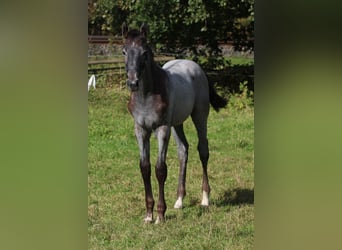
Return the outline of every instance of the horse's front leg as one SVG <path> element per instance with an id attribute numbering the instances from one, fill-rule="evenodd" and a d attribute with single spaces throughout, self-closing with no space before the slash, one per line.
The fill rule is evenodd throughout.
<path id="1" fill-rule="evenodd" d="M 167 206 L 166 205 L 164 194 L 164 186 L 167 176 L 167 170 L 166 159 L 167 151 L 170 135 L 170 127 L 168 126 L 160 126 L 156 131 L 156 133 L 158 141 L 158 146 L 159 148 L 158 153 L 158 157 L 156 167 L 156 176 L 158 181 L 159 187 L 159 197 L 157 206 L 157 210 L 158 216 L 156 220 L 156 224 L 164 221 L 164 217 Z"/>
<path id="2" fill-rule="evenodd" d="M 142 176 L 144 183 L 145 193 L 146 211 L 146 215 L 144 221 L 148 223 L 148 222 L 152 222 L 153 218 L 153 214 L 154 202 L 151 184 L 151 175 L 150 152 L 150 140 L 151 132 L 148 131 L 144 129 L 136 123 L 135 126 L 135 132 L 140 151 L 140 168 Z"/>

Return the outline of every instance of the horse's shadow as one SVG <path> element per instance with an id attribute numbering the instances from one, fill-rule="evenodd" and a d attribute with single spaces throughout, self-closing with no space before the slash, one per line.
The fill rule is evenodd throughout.
<path id="1" fill-rule="evenodd" d="M 229 189 L 225 191 L 216 199 L 212 200 L 212 205 L 219 207 L 230 205 L 235 206 L 243 205 L 248 204 L 254 204 L 254 189 L 239 188 L 235 188 L 233 189 Z M 190 207 L 197 207 L 200 201 L 198 198 L 194 198 L 190 200 L 189 208 Z"/>
<path id="2" fill-rule="evenodd" d="M 233 189 L 229 189 L 225 191 L 216 199 L 212 201 L 211 205 L 218 207 L 234 206 L 249 205 L 254 205 L 254 189 L 247 189 L 235 188 Z M 198 218 L 206 214 L 210 213 L 210 207 L 205 207 L 199 206 L 200 200 L 194 198 L 190 200 L 190 204 L 182 209 L 173 210 L 177 213 L 166 214 L 166 220 L 183 220 L 189 217 L 194 211 L 191 209 L 187 211 L 186 208 L 187 206 L 189 208 L 198 207 L 197 216 Z"/>
<path id="3" fill-rule="evenodd" d="M 213 201 L 214 204 L 218 207 L 226 206 L 229 205 L 236 206 L 250 204 L 254 204 L 254 189 L 246 189 L 237 188 L 230 190 L 226 190 L 218 199 Z"/>

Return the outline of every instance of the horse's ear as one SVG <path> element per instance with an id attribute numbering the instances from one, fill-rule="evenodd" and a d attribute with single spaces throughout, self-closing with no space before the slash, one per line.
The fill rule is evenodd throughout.
<path id="1" fill-rule="evenodd" d="M 149 31 L 149 28 L 147 24 L 143 23 L 140 28 L 140 32 L 141 36 L 145 37 L 147 40 L 147 35 Z"/>
<path id="2" fill-rule="evenodd" d="M 122 36 L 125 38 L 127 38 L 128 32 L 128 26 L 126 22 L 123 22 L 122 27 Z"/>

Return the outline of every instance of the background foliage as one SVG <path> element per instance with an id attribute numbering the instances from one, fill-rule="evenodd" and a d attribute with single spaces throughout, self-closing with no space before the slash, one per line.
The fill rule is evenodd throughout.
<path id="1" fill-rule="evenodd" d="M 135 0 L 131 1 L 115 0 L 88 0 L 88 35 L 121 35 L 121 25 L 123 21 L 127 21 L 132 27 L 139 27 L 143 21 L 149 24 L 150 30 L 150 42 L 159 50 L 165 52 L 174 52 L 178 53 L 188 51 L 193 55 L 197 56 L 202 55 L 220 55 L 220 51 L 218 47 L 218 42 L 224 42 L 231 41 L 236 49 L 242 51 L 253 50 L 254 36 L 254 0 L 152 0 Z M 198 47 L 199 43 L 205 47 Z"/>

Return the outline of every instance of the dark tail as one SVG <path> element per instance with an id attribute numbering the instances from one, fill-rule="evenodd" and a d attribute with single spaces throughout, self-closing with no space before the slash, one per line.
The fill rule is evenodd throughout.
<path id="1" fill-rule="evenodd" d="M 212 106 L 215 110 L 217 112 L 218 112 L 220 108 L 224 108 L 227 104 L 227 100 L 224 98 L 218 95 L 212 83 L 209 83 L 209 94 L 210 102 Z"/>

